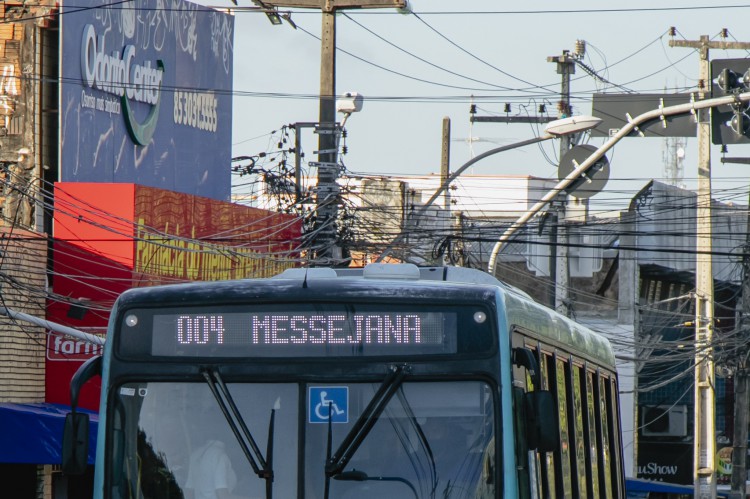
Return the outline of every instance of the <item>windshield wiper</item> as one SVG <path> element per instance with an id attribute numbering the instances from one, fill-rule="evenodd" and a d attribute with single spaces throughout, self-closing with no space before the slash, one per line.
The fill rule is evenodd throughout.
<path id="1" fill-rule="evenodd" d="M 409 370 L 409 366 L 405 365 L 390 366 L 388 374 L 369 403 L 332 456 L 328 456 L 325 468 L 326 482 L 325 495 L 327 499 L 330 478 L 342 472 L 356 451 L 367 436 L 394 394 L 398 391 L 404 378 Z M 331 436 L 331 426 L 329 417 L 329 443 Z"/>
<path id="2" fill-rule="evenodd" d="M 411 406 L 402 390 L 398 390 L 397 395 L 407 416 L 409 421 L 416 432 L 420 441 L 421 441 L 425 452 L 429 460 L 432 484 L 430 497 L 435 497 L 435 493 L 438 485 L 437 467 L 436 466 L 434 455 L 429 442 Z M 395 426 L 394 427 L 394 431 L 396 431 Z"/>
<path id="3" fill-rule="evenodd" d="M 269 422 L 267 446 L 265 459 L 239 411 L 226 385 L 217 370 L 204 370 L 202 373 L 224 416 L 255 474 L 260 478 L 266 480 L 266 499 L 272 499 L 272 487 L 274 476 L 272 465 L 273 459 L 273 444 L 275 409 L 272 408 Z"/>

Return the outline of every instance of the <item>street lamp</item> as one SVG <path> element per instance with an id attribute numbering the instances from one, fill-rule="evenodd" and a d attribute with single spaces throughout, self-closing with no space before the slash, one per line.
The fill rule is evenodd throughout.
<path id="1" fill-rule="evenodd" d="M 699 111 L 723 105 L 734 104 L 741 102 L 750 102 L 750 91 L 740 94 L 691 102 L 667 107 L 662 107 L 646 112 L 631 119 L 585 160 L 573 170 L 505 231 L 497 241 L 490 256 L 487 272 L 494 276 L 497 255 L 505 243 L 509 241 L 516 231 L 520 228 L 548 203 L 588 171 L 600 158 L 620 140 L 628 135 L 644 123 L 655 120 L 682 114 L 693 113 L 697 116 Z M 710 216 L 705 218 L 710 221 Z"/>
<path id="2" fill-rule="evenodd" d="M 549 122 L 545 128 L 543 134 L 537 137 L 491 149 L 471 159 L 444 180 L 440 186 L 427 201 L 410 217 L 416 224 L 424 213 L 443 192 L 447 190 L 452 182 L 465 171 L 477 162 L 489 156 L 555 138 L 588 130 L 596 127 L 602 120 L 592 116 L 575 116 Z M 392 253 L 394 248 L 406 235 L 407 222 L 404 222 L 404 228 L 378 258 L 375 262 L 380 262 Z"/>

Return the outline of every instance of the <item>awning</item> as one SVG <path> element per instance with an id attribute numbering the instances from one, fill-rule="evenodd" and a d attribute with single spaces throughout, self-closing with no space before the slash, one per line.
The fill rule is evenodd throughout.
<path id="1" fill-rule="evenodd" d="M 626 493 L 637 492 L 654 492 L 687 495 L 693 495 L 693 486 L 669 483 L 665 482 L 642 479 L 634 478 L 626 478 L 625 483 Z"/>
<path id="2" fill-rule="evenodd" d="M 44 403 L 29 404 L 13 403 L 0 403 L 0 463 L 57 464 L 61 464 L 61 453 L 63 429 L 65 417 L 70 411 L 69 406 Z M 98 414 L 84 410 L 78 411 L 90 414 L 90 429 L 88 462 L 93 465 L 96 446 L 96 432 L 98 425 Z"/>

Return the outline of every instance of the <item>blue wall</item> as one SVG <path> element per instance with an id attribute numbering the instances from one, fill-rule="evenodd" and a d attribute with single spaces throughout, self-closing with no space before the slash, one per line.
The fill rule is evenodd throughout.
<path id="1" fill-rule="evenodd" d="M 234 17 L 181 0 L 136 0 L 129 2 L 112 2 L 105 8 L 100 0 L 76 0 L 63 4 L 61 20 L 61 95 L 60 180 L 74 182 L 118 182 L 139 184 L 227 201 L 230 197 L 232 76 Z"/>

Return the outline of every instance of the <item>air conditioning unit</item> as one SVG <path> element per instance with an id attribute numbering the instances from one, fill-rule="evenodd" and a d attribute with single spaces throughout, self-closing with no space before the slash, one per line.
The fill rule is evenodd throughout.
<path id="1" fill-rule="evenodd" d="M 643 436 L 683 437 L 687 436 L 687 406 L 683 405 L 668 406 L 665 405 L 661 406 L 641 406 L 641 432 Z"/>

